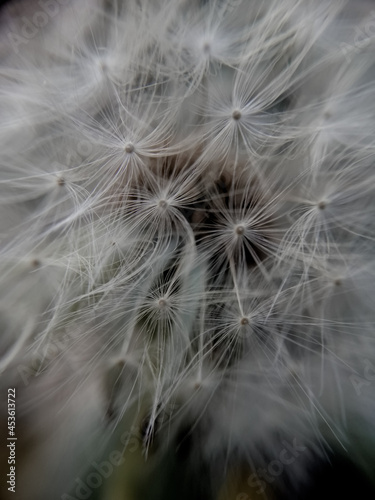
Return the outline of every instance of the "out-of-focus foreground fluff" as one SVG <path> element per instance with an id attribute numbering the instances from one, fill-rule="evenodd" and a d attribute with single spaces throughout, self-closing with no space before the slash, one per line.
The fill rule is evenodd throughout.
<path id="1" fill-rule="evenodd" d="M 362 498 L 370 498 L 375 464 L 375 105 L 375 14 L 365 2 L 302 0 L 44 0 L 5 7 L 1 12 L 0 125 L 0 293 L 2 432 L 6 432 L 6 389 L 16 387 L 16 492 L 11 498 L 36 500 L 73 499 L 120 500 L 196 499 L 234 500 L 336 497 L 350 484 Z"/>

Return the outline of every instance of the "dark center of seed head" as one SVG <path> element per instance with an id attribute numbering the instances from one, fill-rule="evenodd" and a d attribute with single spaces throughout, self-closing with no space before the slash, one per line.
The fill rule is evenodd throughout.
<path id="1" fill-rule="evenodd" d="M 322 210 L 324 210 L 326 207 L 326 202 L 324 201 L 320 201 L 318 204 L 318 208 Z"/>
<path id="2" fill-rule="evenodd" d="M 237 226 L 235 230 L 236 234 L 239 235 L 243 235 L 245 231 L 245 228 L 242 226 Z"/>
<path id="3" fill-rule="evenodd" d="M 209 54 L 211 50 L 211 46 L 209 42 L 205 42 L 203 45 L 203 51 L 205 54 Z"/>
<path id="4" fill-rule="evenodd" d="M 232 112 L 232 118 L 237 121 L 241 118 L 242 115 L 240 110 L 237 109 Z"/>
<path id="5" fill-rule="evenodd" d="M 247 317 L 242 317 L 244 318 L 241 318 L 240 322 L 242 326 L 248 325 L 249 323 L 249 321 Z"/>
<path id="6" fill-rule="evenodd" d="M 99 66 L 102 72 L 105 73 L 108 71 L 108 66 L 106 62 L 104 61 L 100 61 Z"/>
<path id="7" fill-rule="evenodd" d="M 128 143 L 125 147 L 125 152 L 129 154 L 133 153 L 134 151 L 134 145 L 132 143 Z"/>
<path id="8" fill-rule="evenodd" d="M 165 208 L 169 205 L 168 204 L 166 200 L 160 200 L 159 203 L 159 207 L 161 208 Z"/>
<path id="9" fill-rule="evenodd" d="M 166 307 L 167 303 L 165 299 L 160 299 L 158 302 L 159 307 L 163 309 L 164 308 Z"/>

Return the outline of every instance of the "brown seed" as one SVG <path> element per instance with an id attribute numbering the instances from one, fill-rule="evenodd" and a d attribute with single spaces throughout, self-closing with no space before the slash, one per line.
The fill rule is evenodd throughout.
<path id="1" fill-rule="evenodd" d="M 204 53 L 207 54 L 209 54 L 211 50 L 211 46 L 209 42 L 205 42 L 202 48 Z"/>
<path id="2" fill-rule="evenodd" d="M 106 62 L 102 61 L 99 63 L 99 67 L 102 72 L 105 73 L 108 71 L 108 66 Z"/>
<path id="3" fill-rule="evenodd" d="M 125 147 L 125 152 L 129 154 L 133 153 L 135 148 L 134 149 L 134 145 L 132 143 L 128 143 Z"/>
<path id="4" fill-rule="evenodd" d="M 167 304 L 166 300 L 164 299 L 160 299 L 158 302 L 159 307 L 161 308 L 165 308 Z"/>

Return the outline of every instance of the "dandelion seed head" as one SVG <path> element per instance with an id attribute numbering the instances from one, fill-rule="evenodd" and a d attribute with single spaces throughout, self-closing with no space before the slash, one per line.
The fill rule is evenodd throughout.
<path id="1" fill-rule="evenodd" d="M 165 209 L 167 208 L 169 204 L 167 200 L 163 199 L 162 199 L 158 201 L 158 205 L 161 209 Z"/>
<path id="2" fill-rule="evenodd" d="M 324 110 L 323 117 L 325 120 L 329 120 L 332 116 L 332 114 L 333 114 L 331 110 L 326 110 L 325 112 Z"/>
<path id="3" fill-rule="evenodd" d="M 204 41 L 204 43 L 202 45 L 202 49 L 203 53 L 209 56 L 211 51 L 211 43 L 208 41 Z"/>
<path id="4" fill-rule="evenodd" d="M 159 308 L 161 309 L 165 309 L 168 305 L 168 303 L 166 299 L 164 298 L 160 298 L 157 302 Z"/>
<path id="5" fill-rule="evenodd" d="M 42 264 L 40 260 L 36 258 L 35 258 L 31 260 L 30 264 L 32 268 L 36 269 L 40 267 L 41 267 Z"/>
<path id="6" fill-rule="evenodd" d="M 235 228 L 235 233 L 239 236 L 243 236 L 245 233 L 245 227 L 242 225 L 237 225 Z"/>
<path id="7" fill-rule="evenodd" d="M 319 201 L 317 205 L 320 211 L 321 210 L 325 210 L 327 207 L 327 202 L 326 200 L 322 200 L 320 201 Z"/>
<path id="8" fill-rule="evenodd" d="M 124 148 L 126 153 L 129 154 L 130 154 L 134 153 L 135 149 L 135 148 L 134 144 L 129 142 L 129 143 L 126 144 Z"/>
<path id="9" fill-rule="evenodd" d="M 342 279 L 340 278 L 335 278 L 333 283 L 335 283 L 333 284 L 337 287 L 341 287 L 343 283 Z"/>
<path id="10" fill-rule="evenodd" d="M 370 439 L 374 434 L 374 387 L 371 361 L 375 354 L 374 321 L 375 155 L 374 64 L 368 50 L 356 48 L 348 28 L 356 26 L 350 2 L 315 0 L 254 1 L 90 0 L 60 3 L 52 16 L 53 2 L 46 0 L 35 19 L 31 1 L 25 12 L 9 16 L 8 47 L 2 48 L 0 107 L 0 371 L 4 385 L 20 388 L 22 402 L 18 425 L 29 432 L 36 464 L 20 465 L 19 495 L 42 499 L 40 487 L 24 480 L 47 465 L 50 479 L 43 499 L 70 496 L 65 488 L 92 467 L 91 456 L 80 451 L 95 449 L 101 462 L 118 436 L 129 430 L 124 448 L 135 438 L 139 449 L 134 461 L 161 473 L 181 467 L 196 490 L 186 492 L 192 498 L 236 497 L 220 492 L 218 477 L 244 476 L 248 486 L 254 470 L 270 472 L 286 443 L 297 443 L 305 450 L 266 485 L 274 495 L 299 497 L 328 452 L 347 449 L 347 456 L 358 468 L 375 460 Z M 37 17 L 50 16 L 49 23 L 26 41 L 10 35 L 16 28 L 25 34 Z M 40 439 L 29 424 L 33 421 L 47 424 L 52 439 Z M 117 476 L 96 492 L 99 496 L 121 484 Z M 164 497 L 178 497 L 178 491 L 157 491 Z M 163 479 L 160 483 L 171 489 L 175 483 Z M 53 436 L 71 436 L 57 444 Z M 352 373 L 362 376 L 360 388 Z M 199 481 L 189 479 L 199 469 Z"/>

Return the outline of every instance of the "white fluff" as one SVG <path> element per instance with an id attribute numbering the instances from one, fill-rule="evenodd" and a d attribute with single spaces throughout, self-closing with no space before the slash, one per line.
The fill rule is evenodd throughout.
<path id="1" fill-rule="evenodd" d="M 310 464 L 332 447 L 350 455 L 354 446 L 374 449 L 375 374 L 363 363 L 374 361 L 375 231 L 375 116 L 374 59 L 368 49 L 358 50 L 350 61 L 341 47 L 353 44 L 351 5 L 341 1 L 283 0 L 277 1 L 169 0 L 53 2 L 43 11 L 41 2 L 25 12 L 2 11 L 7 46 L 0 70 L 0 237 L 0 281 L 1 369 L 3 385 L 19 387 L 20 427 L 25 418 L 38 419 L 43 414 L 67 433 L 82 417 L 91 420 L 81 439 L 85 448 L 101 435 L 103 448 L 126 425 L 141 426 L 144 456 L 163 453 L 180 440 L 181 429 L 189 429 L 194 446 L 191 456 L 208 464 L 213 477 L 245 462 L 253 471 L 271 461 L 283 440 L 297 439 L 308 450 L 274 482 L 282 491 L 292 480 L 296 493 L 309 476 Z M 32 490 L 35 498 L 58 498 L 74 490 L 74 476 L 86 473 L 67 465 L 45 491 Z M 59 464 L 67 452 L 80 461 L 75 443 L 52 443 L 35 452 L 39 463 Z M 44 12 L 47 22 L 26 39 L 37 12 Z M 359 425 L 364 442 L 354 444 Z M 61 402 L 50 395 L 61 390 Z M 55 417 L 61 410 L 67 419 Z"/>

